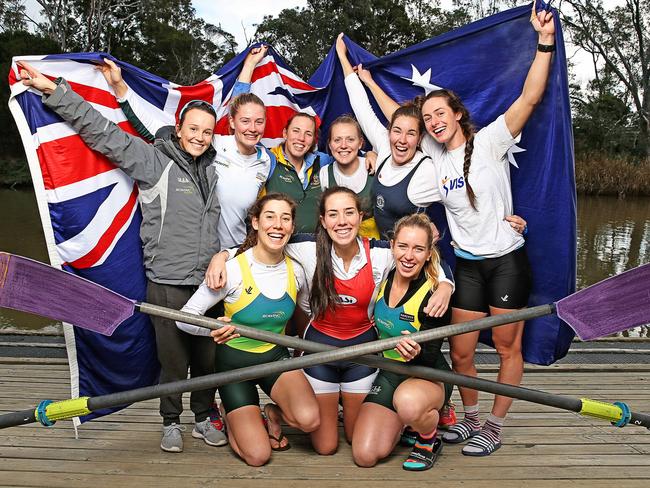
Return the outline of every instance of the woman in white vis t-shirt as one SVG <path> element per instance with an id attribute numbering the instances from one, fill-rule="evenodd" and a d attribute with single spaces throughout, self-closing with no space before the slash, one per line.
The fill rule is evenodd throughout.
<path id="1" fill-rule="evenodd" d="M 439 177 L 436 184 L 445 208 L 457 261 L 455 274 L 456 291 L 452 299 L 453 309 L 452 324 L 526 308 L 531 288 L 531 275 L 522 235 L 525 225 L 520 221 L 504 220 L 513 210 L 507 152 L 517 141 L 524 126 L 543 96 L 550 70 L 555 31 L 552 13 L 543 10 L 536 14 L 534 4 L 531 22 L 539 37 L 538 49 L 519 97 L 506 112 L 475 134 L 468 112 L 456 94 L 447 90 L 434 90 L 422 99 L 421 110 L 427 133 L 421 144 L 422 150 L 433 158 Z M 501 427 L 513 400 L 496 395 L 490 416 L 481 428 L 478 413 L 478 392 L 460 387 L 465 413 L 465 419 L 450 429 L 442 438 L 448 443 L 460 443 L 472 438 L 462 451 L 464 455 L 477 456 L 489 455 L 501 446 Z M 521 344 L 524 323 L 522 321 L 493 328 L 492 337 L 500 358 L 499 382 L 518 385 L 523 375 Z M 456 372 L 475 376 L 474 355 L 479 332 L 450 337 L 452 366 Z M 358 69 L 359 76 L 369 87 L 386 115 L 398 108 L 372 80 L 366 70 Z"/>

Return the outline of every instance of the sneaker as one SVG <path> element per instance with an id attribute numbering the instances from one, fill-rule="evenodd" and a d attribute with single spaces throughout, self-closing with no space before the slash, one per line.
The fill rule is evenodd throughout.
<path id="1" fill-rule="evenodd" d="M 185 427 L 175 423 L 170 424 L 172 425 L 162 427 L 163 434 L 160 446 L 163 451 L 168 452 L 183 452 L 183 441 L 181 432 L 185 431 Z"/>
<path id="2" fill-rule="evenodd" d="M 212 405 L 209 411 L 209 415 L 210 421 L 216 429 L 220 431 L 226 435 L 226 428 L 225 424 L 222 419 L 221 416 L 218 404 L 215 401 Z"/>
<path id="3" fill-rule="evenodd" d="M 444 405 L 440 411 L 440 415 L 439 419 L 438 428 L 443 429 L 447 429 L 457 423 L 457 417 L 455 411 L 455 406 L 451 401 Z"/>
<path id="4" fill-rule="evenodd" d="M 215 427 L 211 422 L 208 416 L 203 422 L 196 422 L 192 434 L 193 438 L 203 439 L 205 443 L 211 446 L 223 446 L 228 443 L 226 435 Z"/>

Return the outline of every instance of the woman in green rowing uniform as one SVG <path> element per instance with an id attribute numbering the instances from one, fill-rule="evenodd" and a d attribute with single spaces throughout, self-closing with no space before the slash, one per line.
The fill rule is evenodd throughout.
<path id="1" fill-rule="evenodd" d="M 438 285 L 438 265 L 440 258 L 436 248 L 431 222 L 425 214 L 413 214 L 400 219 L 394 226 L 394 238 L 390 243 L 396 265 L 380 288 L 374 311 L 375 322 L 381 338 L 404 336 L 396 348 L 382 353 L 388 359 L 441 369 L 450 370 L 441 350 L 442 339 L 425 343 L 421 346 L 407 336 L 412 332 L 435 328 L 450 323 L 450 310 L 438 318 L 430 317 L 423 311 L 432 292 Z M 352 443 L 353 458 L 356 464 L 363 467 L 370 467 L 389 455 L 397 443 L 404 425 L 409 425 L 418 435 L 413 451 L 403 466 L 405 470 L 425 470 L 432 467 L 442 446 L 441 441 L 436 437 L 439 418 L 439 410 L 451 394 L 451 385 L 397 374 L 386 371 L 380 371 L 360 410 L 354 432 Z"/>
<path id="2" fill-rule="evenodd" d="M 202 314 L 219 301 L 224 300 L 226 320 L 283 334 L 287 321 L 293 314 L 298 293 L 306 290 L 304 272 L 300 265 L 284 255 L 284 248 L 294 229 L 295 203 L 285 194 L 270 193 L 258 200 L 249 212 L 252 227 L 236 258 L 227 263 L 227 284 L 222 288 L 214 292 L 204 282 L 183 308 L 186 313 Z M 289 445 L 280 428 L 281 421 L 306 432 L 312 432 L 319 427 L 319 408 L 311 387 L 301 371 L 292 371 L 279 374 L 275 374 L 249 381 L 218 387 L 232 449 L 249 465 L 260 466 L 268 462 L 272 450 L 287 450 Z M 216 359 L 216 371 L 220 372 L 289 358 L 289 353 L 285 347 L 242 337 L 234 332 L 234 327 L 228 326 L 215 331 L 183 323 L 177 323 L 178 327 L 193 335 L 211 335 L 217 344 Z M 267 404 L 264 409 L 268 424 L 266 430 L 260 413 L 257 384 L 276 404 Z"/>

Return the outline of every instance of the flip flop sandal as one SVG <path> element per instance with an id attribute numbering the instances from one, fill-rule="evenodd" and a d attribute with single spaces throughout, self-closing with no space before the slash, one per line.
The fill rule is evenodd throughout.
<path id="1" fill-rule="evenodd" d="M 268 436 L 270 440 L 274 440 L 278 443 L 278 447 L 271 446 L 272 451 L 279 452 L 285 451 L 291 448 L 291 446 L 286 436 L 281 431 L 279 437 L 277 437 L 269 433 L 268 434 L 269 423 L 270 423 L 266 409 L 269 404 L 265 404 L 263 408 L 261 413 L 264 426 L 267 430 Z M 287 444 L 285 446 L 281 446 L 283 440 L 287 440 Z"/>
<path id="2" fill-rule="evenodd" d="M 472 430 L 465 422 L 461 422 L 451 427 L 443 434 L 442 439 L 445 443 L 456 444 L 461 443 L 479 434 L 481 430 Z"/>
<path id="3" fill-rule="evenodd" d="M 285 435 L 281 433 L 279 437 L 279 438 L 274 436 L 270 434 L 268 434 L 269 439 L 274 440 L 278 443 L 278 447 L 275 447 L 271 446 L 272 451 L 279 452 L 290 450 L 291 446 L 287 439 Z M 283 446 L 282 447 L 282 442 L 283 440 L 287 440 L 287 444 Z"/>
<path id="4" fill-rule="evenodd" d="M 403 469 L 409 471 L 423 471 L 431 469 L 434 465 L 443 448 L 443 442 L 438 438 L 436 438 L 433 443 L 429 451 L 428 446 L 417 443 L 406 461 L 402 465 Z"/>
<path id="5" fill-rule="evenodd" d="M 495 443 L 484 435 L 478 435 L 471 440 L 461 451 L 463 455 L 475 457 L 481 457 L 488 456 L 501 447 L 501 441 Z"/>

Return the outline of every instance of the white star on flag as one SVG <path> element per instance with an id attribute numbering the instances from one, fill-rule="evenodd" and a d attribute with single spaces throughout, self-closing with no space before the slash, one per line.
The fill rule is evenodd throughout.
<path id="1" fill-rule="evenodd" d="M 519 167 L 515 159 L 515 154 L 518 153 L 524 152 L 527 150 L 526 149 L 518 147 L 517 145 L 513 145 L 508 151 L 507 154 L 509 163 L 513 165 L 514 167 L 519 168 Z"/>
<path id="2" fill-rule="evenodd" d="M 412 78 L 404 77 L 401 78 L 412 82 L 413 86 L 418 86 L 424 89 L 425 95 L 435 90 L 442 89 L 439 86 L 431 84 L 430 80 L 431 78 L 431 67 L 423 73 L 420 73 L 418 69 L 412 64 Z"/>

